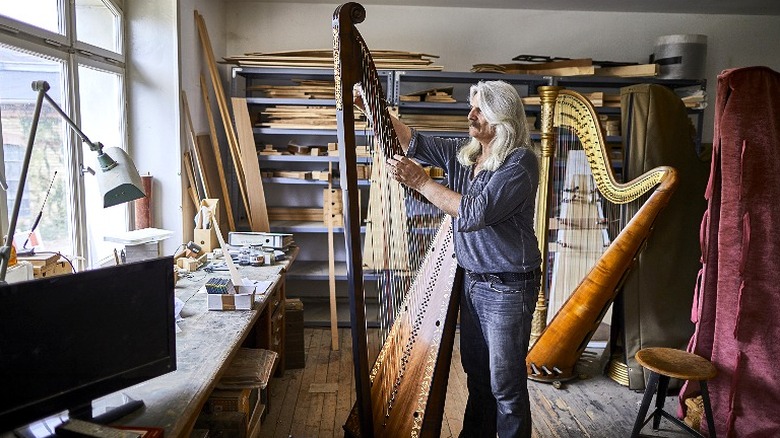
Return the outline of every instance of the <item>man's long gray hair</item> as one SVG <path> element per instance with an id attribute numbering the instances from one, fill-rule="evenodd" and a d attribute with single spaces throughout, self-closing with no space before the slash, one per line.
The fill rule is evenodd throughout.
<path id="1" fill-rule="evenodd" d="M 522 101 L 516 89 L 511 85 L 503 81 L 482 81 L 470 87 L 470 100 L 476 98 L 480 109 L 486 120 L 495 129 L 495 135 L 491 143 L 491 155 L 483 162 L 483 169 L 494 171 L 503 163 L 508 155 L 515 149 L 523 147 L 536 151 L 536 145 L 531 141 L 526 121 L 526 117 Z M 474 164 L 482 149 L 479 141 L 472 137 L 460 150 L 458 154 L 458 161 L 465 166 L 470 166 Z"/>

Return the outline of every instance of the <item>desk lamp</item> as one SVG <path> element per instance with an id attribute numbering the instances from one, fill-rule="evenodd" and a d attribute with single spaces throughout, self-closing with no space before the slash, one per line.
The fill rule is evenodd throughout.
<path id="1" fill-rule="evenodd" d="M 132 160 L 123 149 L 117 147 L 107 148 L 104 152 L 104 146 L 99 142 L 93 143 L 65 113 L 47 93 L 51 86 L 45 81 L 34 81 L 31 88 L 38 93 L 37 99 L 27 146 L 21 170 L 17 192 L 9 225 L 9 229 L 4 243 L 0 250 L 0 284 L 4 284 L 20 207 L 43 101 L 45 98 L 84 143 L 88 144 L 91 150 L 97 152 L 97 158 L 100 169 L 96 173 L 98 187 L 104 202 L 104 208 L 135 200 L 145 196 L 140 176 Z"/>

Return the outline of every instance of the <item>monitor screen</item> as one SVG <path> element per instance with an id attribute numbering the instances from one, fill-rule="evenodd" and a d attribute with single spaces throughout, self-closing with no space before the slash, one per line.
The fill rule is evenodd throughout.
<path id="1" fill-rule="evenodd" d="M 176 369 L 175 346 L 173 261 L 170 256 L 145 261 L 0 286 L 0 407 L 0 432 L 10 430 L 69 409 L 82 408 L 93 400 Z"/>

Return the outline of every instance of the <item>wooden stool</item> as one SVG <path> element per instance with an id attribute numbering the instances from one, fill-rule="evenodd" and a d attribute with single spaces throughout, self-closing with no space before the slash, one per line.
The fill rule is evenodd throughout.
<path id="1" fill-rule="evenodd" d="M 711 438 L 716 438 L 714 420 L 707 388 L 707 380 L 716 376 L 717 372 L 713 364 L 709 361 L 697 355 L 676 349 L 666 348 L 645 348 L 636 353 L 635 358 L 641 365 L 651 371 L 645 391 L 642 403 L 632 432 L 631 437 L 638 437 L 641 429 L 652 417 L 653 421 L 653 430 L 657 430 L 660 424 L 661 416 L 665 417 L 692 435 L 698 437 L 704 437 L 700 433 L 675 417 L 664 411 L 663 407 L 670 378 L 675 378 L 683 380 L 694 380 L 700 383 L 701 391 L 708 428 Z M 652 398 L 657 387 L 656 408 L 650 415 L 646 417 Z"/>

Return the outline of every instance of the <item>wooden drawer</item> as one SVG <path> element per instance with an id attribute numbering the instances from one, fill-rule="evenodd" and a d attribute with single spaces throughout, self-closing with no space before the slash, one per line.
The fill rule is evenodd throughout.
<path id="1" fill-rule="evenodd" d="M 269 315 L 274 315 L 283 306 L 281 290 L 281 286 L 277 285 L 268 297 L 267 302 L 267 311 Z"/>

